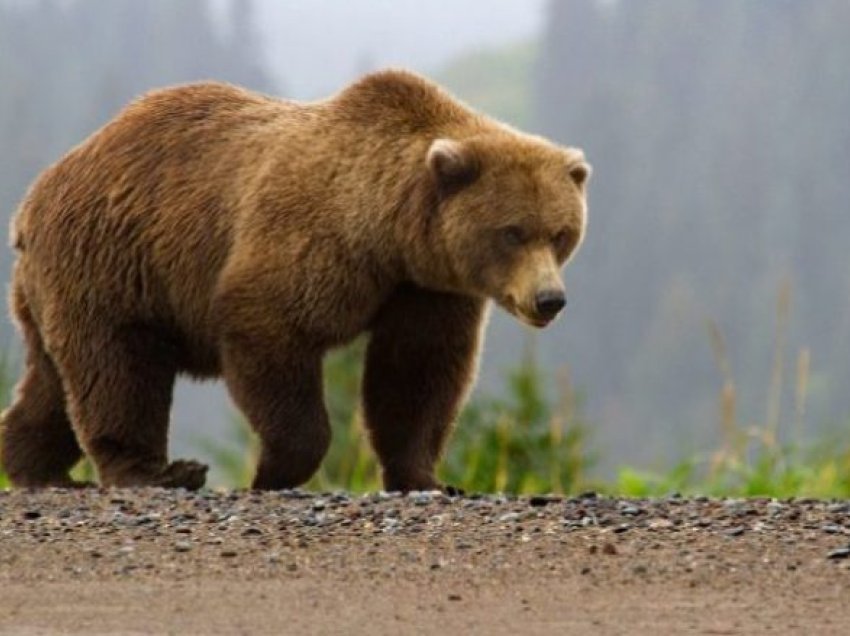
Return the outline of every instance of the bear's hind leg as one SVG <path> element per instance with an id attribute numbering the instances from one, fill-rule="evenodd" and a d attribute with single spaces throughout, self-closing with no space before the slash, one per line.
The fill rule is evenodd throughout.
<path id="1" fill-rule="evenodd" d="M 16 389 L 13 403 L 0 417 L 0 429 L 2 436 L 0 447 L 2 465 L 13 485 L 20 487 L 67 487 L 83 485 L 72 481 L 68 473 L 81 457 L 82 453 L 65 410 L 65 400 L 61 382 L 53 362 L 44 349 L 41 336 L 20 289 L 13 287 L 12 306 L 25 341 L 26 357 L 24 374 Z"/>
<path id="2" fill-rule="evenodd" d="M 368 347 L 363 385 L 365 417 L 373 445 L 381 461 L 385 489 L 401 491 L 439 489 L 452 493 L 460 492 L 455 488 L 440 484 L 435 477 L 435 468 L 454 420 L 474 376 L 483 306 L 479 300 L 407 287 L 397 290 L 376 317 Z"/>
<path id="3" fill-rule="evenodd" d="M 101 485 L 119 487 L 156 486 L 197 489 L 203 486 L 208 466 L 192 461 L 184 460 L 167 463 L 168 426 L 176 368 L 169 344 L 154 331 L 142 326 L 125 327 L 119 334 L 105 334 L 95 331 L 80 333 L 77 342 L 85 342 L 80 347 L 69 348 L 59 362 L 66 385 L 69 410 L 82 444 L 95 465 Z"/>

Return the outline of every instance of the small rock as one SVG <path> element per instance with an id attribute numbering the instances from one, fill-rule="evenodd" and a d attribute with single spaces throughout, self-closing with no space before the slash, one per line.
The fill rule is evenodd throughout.
<path id="1" fill-rule="evenodd" d="M 827 558 L 833 560 L 841 560 L 845 559 L 850 558 L 850 546 L 846 547 L 833 550 L 828 553 Z"/>
<path id="2" fill-rule="evenodd" d="M 725 531 L 724 534 L 729 537 L 735 537 L 743 535 L 746 530 L 746 528 L 742 526 L 737 526 L 732 528 Z"/>
<path id="3" fill-rule="evenodd" d="M 411 492 L 409 497 L 415 505 L 420 506 L 424 506 L 432 503 L 433 499 L 432 495 L 427 492 Z"/>
<path id="4" fill-rule="evenodd" d="M 781 513 L 785 508 L 785 506 L 778 502 L 772 501 L 766 505 L 766 509 L 771 516 L 775 516 Z"/>
<path id="5" fill-rule="evenodd" d="M 190 551 L 192 546 L 190 542 L 186 541 L 177 541 L 174 545 L 174 551 L 183 553 Z"/>

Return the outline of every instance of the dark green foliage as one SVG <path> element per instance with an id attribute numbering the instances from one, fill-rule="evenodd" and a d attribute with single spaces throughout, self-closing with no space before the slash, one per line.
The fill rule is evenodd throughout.
<path id="1" fill-rule="evenodd" d="M 529 354 L 522 363 L 507 374 L 507 391 L 498 397 L 481 398 L 469 404 L 460 419 L 442 468 L 441 476 L 448 483 L 460 485 L 467 490 L 481 492 L 573 492 L 581 488 L 587 470 L 593 461 L 585 443 L 588 430 L 570 386 L 564 383 L 559 404 L 555 404 L 545 395 L 551 387 L 543 371 Z"/>

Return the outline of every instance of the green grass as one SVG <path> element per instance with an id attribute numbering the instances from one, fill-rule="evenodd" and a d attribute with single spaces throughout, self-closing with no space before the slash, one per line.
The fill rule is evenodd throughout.
<path id="1" fill-rule="evenodd" d="M 813 444 L 804 445 L 806 404 L 808 395 L 810 354 L 804 347 L 797 353 L 794 377 L 788 382 L 785 371 L 785 346 L 790 304 L 790 287 L 787 283 L 780 288 L 777 300 L 773 358 L 774 364 L 766 386 L 768 398 L 763 421 L 744 423 L 738 419 L 739 394 L 723 335 L 715 324 L 709 323 L 709 335 L 722 382 L 718 400 L 718 428 L 721 438 L 720 446 L 714 451 L 684 460 L 669 470 L 656 473 L 621 467 L 615 483 L 603 487 L 611 492 L 623 495 L 648 496 L 674 492 L 721 496 L 786 498 L 791 497 L 850 498 L 850 438 L 822 439 Z M 780 406 L 790 383 L 795 407 L 791 413 L 783 413 Z M 793 439 L 784 442 L 779 438 L 784 420 L 786 434 Z"/>
<path id="2" fill-rule="evenodd" d="M 601 490 L 614 494 L 637 497 L 658 496 L 676 492 L 686 495 L 700 495 L 742 497 L 771 497 L 775 498 L 808 497 L 835 499 L 850 499 L 850 451 L 844 441 L 843 445 L 803 451 L 792 448 L 756 447 L 748 460 L 718 456 L 685 460 L 666 472 L 639 471 L 626 466 L 620 469 L 615 483 L 603 486 Z"/>

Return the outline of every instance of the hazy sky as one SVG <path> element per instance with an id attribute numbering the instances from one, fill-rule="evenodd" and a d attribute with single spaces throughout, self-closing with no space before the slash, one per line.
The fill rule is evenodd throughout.
<path id="1" fill-rule="evenodd" d="M 543 0 L 317 0 L 305 1 L 256 0 L 260 33 L 272 68 L 289 96 L 300 98 L 320 97 L 336 90 L 363 70 L 366 63 L 370 66 L 402 65 L 424 73 L 432 71 L 453 56 L 461 52 L 530 36 L 538 32 L 541 25 Z"/>

